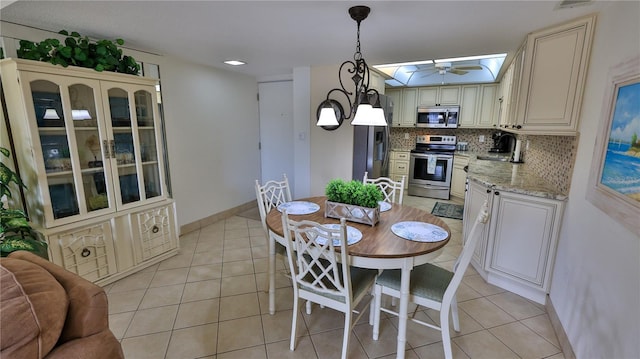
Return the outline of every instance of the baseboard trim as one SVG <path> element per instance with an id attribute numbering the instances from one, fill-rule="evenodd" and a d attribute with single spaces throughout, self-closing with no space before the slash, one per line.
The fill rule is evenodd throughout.
<path id="1" fill-rule="evenodd" d="M 200 229 L 214 223 L 225 219 L 233 216 L 237 214 L 251 209 L 257 207 L 257 202 L 258 201 L 254 200 L 249 202 L 206 217 L 196 221 L 180 226 L 180 236 Z"/>
<path id="2" fill-rule="evenodd" d="M 570 342 L 566 333 L 561 323 L 553 305 L 550 297 L 547 297 L 547 299 L 545 307 L 551 322 L 553 328 L 555 332 L 564 355 L 564 359 L 576 359 L 576 357 Z"/>

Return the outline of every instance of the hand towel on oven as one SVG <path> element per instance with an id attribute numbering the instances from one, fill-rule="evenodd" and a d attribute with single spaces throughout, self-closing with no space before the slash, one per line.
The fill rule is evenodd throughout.
<path id="1" fill-rule="evenodd" d="M 437 158 L 435 155 L 428 155 L 427 158 L 427 174 L 435 174 Z"/>

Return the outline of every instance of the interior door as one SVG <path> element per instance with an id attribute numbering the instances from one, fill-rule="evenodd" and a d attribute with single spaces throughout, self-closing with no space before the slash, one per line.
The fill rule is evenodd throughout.
<path id="1" fill-rule="evenodd" d="M 281 180 L 284 172 L 287 176 L 293 194 L 295 188 L 294 167 L 294 153 L 293 100 L 293 81 L 279 81 L 258 83 L 259 97 L 260 139 L 261 145 L 261 183 L 271 180 Z"/>

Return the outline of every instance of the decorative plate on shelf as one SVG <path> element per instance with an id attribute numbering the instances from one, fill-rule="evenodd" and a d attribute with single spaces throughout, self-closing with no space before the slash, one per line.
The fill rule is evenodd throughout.
<path id="1" fill-rule="evenodd" d="M 384 201 L 379 201 L 380 208 L 380 212 L 384 212 L 389 210 L 392 208 L 392 204 Z"/>
<path id="2" fill-rule="evenodd" d="M 356 228 L 351 226 L 347 226 L 347 245 L 351 245 L 357 243 L 362 239 L 362 235 L 361 231 Z M 329 238 L 321 237 L 319 236 L 316 240 L 318 243 L 324 245 Z M 324 224 L 323 226 L 327 227 L 331 229 L 338 229 L 340 226 L 340 224 Z M 334 238 L 333 243 L 334 246 L 340 246 L 339 240 Z"/>
<path id="3" fill-rule="evenodd" d="M 444 240 L 449 236 L 448 232 L 439 226 L 423 222 L 411 221 L 405 221 L 403 222 L 399 222 L 391 226 L 391 231 L 395 234 L 402 238 L 414 241 L 423 242 L 436 242 Z"/>
<path id="4" fill-rule="evenodd" d="M 294 201 L 290 202 L 286 202 L 278 205 L 277 210 L 281 212 L 286 209 L 288 215 L 299 215 L 310 214 L 318 211 L 321 207 L 317 204 L 312 202 L 302 201 Z"/>

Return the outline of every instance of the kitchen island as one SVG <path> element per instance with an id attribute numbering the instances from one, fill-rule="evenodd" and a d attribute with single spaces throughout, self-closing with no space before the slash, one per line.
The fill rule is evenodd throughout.
<path id="1" fill-rule="evenodd" d="M 516 164 L 496 158 L 481 160 L 477 154 L 470 154 L 465 199 L 465 207 L 463 221 L 463 230 L 466 238 L 473 220 L 484 202 L 488 202 L 491 216 L 488 224 L 474 253 L 471 264 L 487 282 L 520 295 L 541 304 L 545 304 L 550 285 L 562 215 L 567 195 L 557 190 L 540 176 L 536 175 L 531 167 L 526 164 Z"/>

